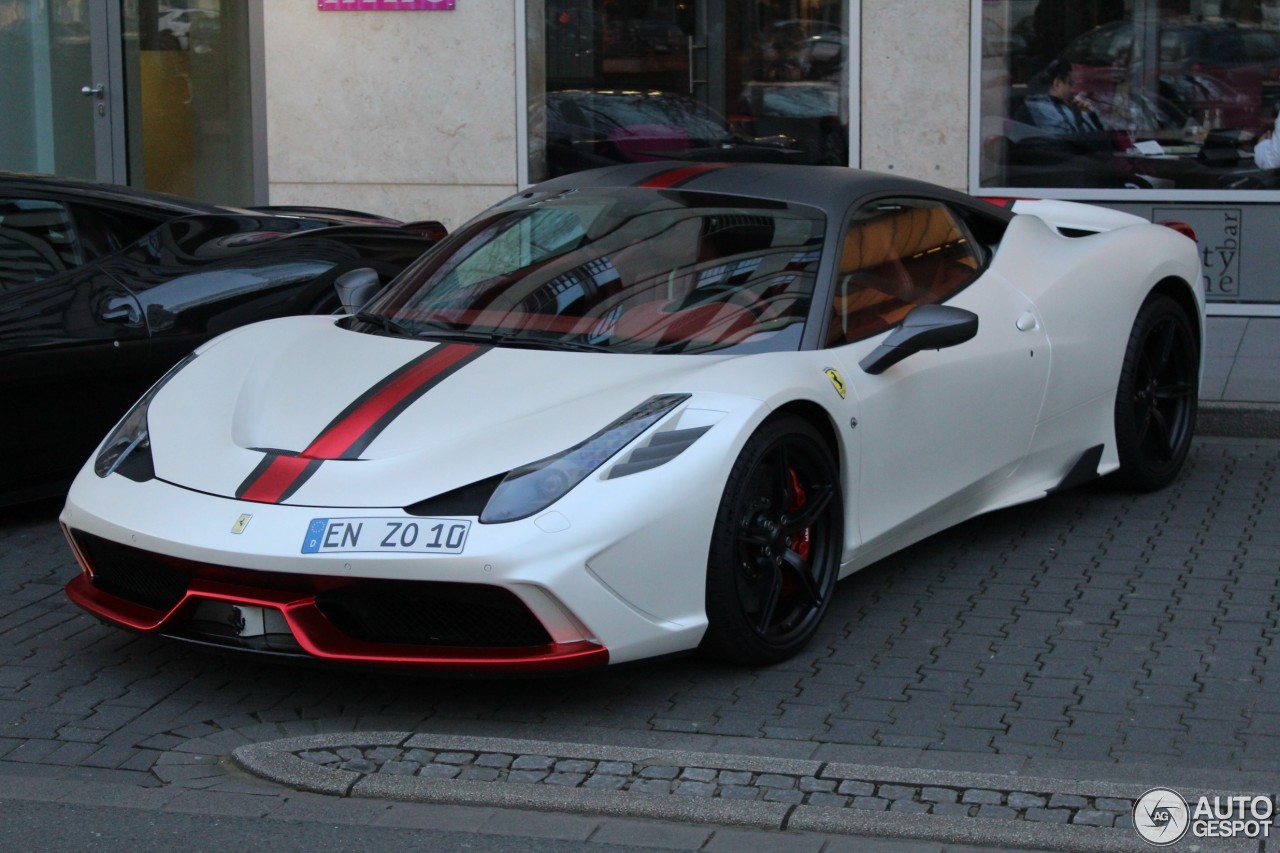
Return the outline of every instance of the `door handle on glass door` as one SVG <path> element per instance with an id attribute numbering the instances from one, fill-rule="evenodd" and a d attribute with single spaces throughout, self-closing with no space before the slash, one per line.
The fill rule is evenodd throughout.
<path id="1" fill-rule="evenodd" d="M 100 99 L 104 99 L 105 88 L 104 84 L 97 84 L 96 86 L 86 85 L 82 86 L 80 91 L 82 95 L 89 97 L 90 96 Z"/>

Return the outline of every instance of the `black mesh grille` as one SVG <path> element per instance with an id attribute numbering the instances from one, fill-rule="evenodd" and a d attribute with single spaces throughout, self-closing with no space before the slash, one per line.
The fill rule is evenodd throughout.
<path id="1" fill-rule="evenodd" d="M 317 606 L 339 630 L 355 639 L 378 643 L 475 647 L 517 647 L 546 645 L 552 640 L 543 627 L 516 596 L 502 588 L 468 584 L 379 582 L 330 591 L 317 596 Z"/>
<path id="2" fill-rule="evenodd" d="M 77 543 L 92 567 L 94 586 L 109 594 L 155 610 L 168 611 L 181 600 L 187 588 L 190 575 L 182 570 L 163 563 L 154 555 L 136 548 L 93 536 L 77 535 Z"/>
<path id="3" fill-rule="evenodd" d="M 301 596 L 314 594 L 319 611 L 340 631 L 353 639 L 382 644 L 469 647 L 535 647 L 551 644 L 551 637 L 518 597 L 501 587 L 473 584 L 352 579 L 256 571 L 211 565 L 164 557 L 77 531 L 75 539 L 93 571 L 93 585 L 107 593 L 154 610 L 167 611 L 180 602 L 193 578 L 258 589 L 296 592 Z"/>

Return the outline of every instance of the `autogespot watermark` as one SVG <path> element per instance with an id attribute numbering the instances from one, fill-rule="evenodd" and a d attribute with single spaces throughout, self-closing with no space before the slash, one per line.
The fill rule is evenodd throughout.
<path id="1" fill-rule="evenodd" d="M 1141 796 L 1134 805 L 1133 819 L 1136 830 L 1144 840 L 1156 846 L 1174 845 L 1189 833 L 1195 838 L 1268 838 L 1275 812 L 1275 805 L 1271 798 L 1259 795 L 1201 796 L 1192 805 L 1176 791 L 1166 788 L 1153 788 Z"/>

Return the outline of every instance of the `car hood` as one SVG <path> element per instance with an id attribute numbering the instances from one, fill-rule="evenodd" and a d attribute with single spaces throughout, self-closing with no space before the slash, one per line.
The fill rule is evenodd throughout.
<path id="1" fill-rule="evenodd" d="M 603 428 L 654 394 L 693 391 L 698 376 L 731 356 L 664 356 L 556 352 L 410 340 L 347 331 L 326 317 L 300 317 L 248 326 L 212 343 L 165 385 L 152 402 L 148 415 L 155 476 L 174 484 L 214 495 L 288 504 L 316 506 L 402 507 L 563 451 Z M 275 491 L 265 482 L 294 472 L 301 481 Z"/>

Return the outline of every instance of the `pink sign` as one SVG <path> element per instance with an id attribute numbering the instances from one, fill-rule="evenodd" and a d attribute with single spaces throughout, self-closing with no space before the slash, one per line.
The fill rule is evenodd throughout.
<path id="1" fill-rule="evenodd" d="M 323 11 L 354 11 L 377 10 L 454 10 L 456 0 L 318 0 L 318 10 Z"/>

